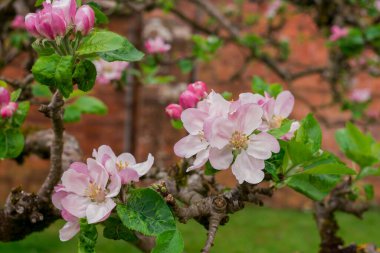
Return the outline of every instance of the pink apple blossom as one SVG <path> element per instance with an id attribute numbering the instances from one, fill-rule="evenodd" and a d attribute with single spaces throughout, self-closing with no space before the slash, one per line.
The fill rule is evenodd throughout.
<path id="1" fill-rule="evenodd" d="M 37 16 L 39 16 L 35 13 L 30 13 L 25 16 L 25 26 L 27 31 L 33 36 L 39 38 L 37 37 L 41 37 L 41 36 L 37 29 Z"/>
<path id="2" fill-rule="evenodd" d="M 264 179 L 264 174 L 263 170 L 265 166 L 264 160 L 271 158 L 272 152 L 277 153 L 280 149 L 278 141 L 271 135 L 264 132 L 256 134 L 252 132 L 258 129 L 262 122 L 263 110 L 258 104 L 249 103 L 240 106 L 236 111 L 229 115 L 229 119 L 223 118 L 219 118 L 214 121 L 212 129 L 213 133 L 210 142 L 211 150 L 210 148 L 209 158 L 211 165 L 216 169 L 223 170 L 231 167 L 234 175 L 240 183 L 245 181 L 252 184 L 256 184 L 260 182 Z M 234 161 L 234 154 L 236 157 Z"/>
<path id="3" fill-rule="evenodd" d="M 137 163 L 133 155 L 129 153 L 123 153 L 118 156 L 117 157 L 110 147 L 106 145 L 102 145 L 97 150 L 93 149 L 93 156 L 97 162 L 105 166 L 106 169 L 110 175 L 116 174 L 121 178 L 122 184 L 127 184 L 133 181 L 138 182 L 140 177 L 146 174 L 151 168 L 154 162 L 154 157 L 149 153 L 146 161 L 141 163 Z"/>
<path id="4" fill-rule="evenodd" d="M 166 43 L 165 42 L 163 38 L 157 36 L 153 39 L 148 39 L 145 43 L 145 47 L 148 53 L 151 54 L 160 53 L 164 53 L 170 50 L 171 49 L 171 45 Z"/>
<path id="5" fill-rule="evenodd" d="M 25 20 L 24 22 L 25 17 L 21 15 L 17 15 L 13 20 L 11 24 L 11 27 L 14 29 L 23 29 L 27 28 L 25 26 Z"/>
<path id="6" fill-rule="evenodd" d="M 329 38 L 330 41 L 336 41 L 342 38 L 347 36 L 348 34 L 348 29 L 346 28 L 342 28 L 336 25 L 335 25 L 331 27 L 331 34 Z"/>
<path id="7" fill-rule="evenodd" d="M 39 34 L 45 38 L 50 40 L 54 40 L 58 36 L 64 36 L 66 32 L 67 26 L 65 19 L 64 11 L 62 9 L 54 8 L 51 3 L 44 2 L 43 4 L 44 8 L 38 12 L 36 17 L 35 26 Z M 29 20 L 30 17 L 27 16 Z"/>
<path id="8" fill-rule="evenodd" d="M 183 108 L 178 104 L 169 104 L 165 109 L 166 114 L 172 119 L 177 120 L 179 120 L 181 118 L 181 114 L 183 110 Z"/>
<path id="9" fill-rule="evenodd" d="M 184 109 L 191 108 L 195 107 L 196 105 L 200 100 L 200 99 L 197 95 L 192 92 L 188 90 L 184 90 L 186 91 L 182 92 L 179 98 L 179 103 Z"/>
<path id="10" fill-rule="evenodd" d="M 95 14 L 92 8 L 88 5 L 82 5 L 78 10 L 75 16 L 75 23 L 76 31 L 77 31 L 81 32 L 84 36 L 88 34 L 94 26 L 95 22 Z"/>
<path id="11" fill-rule="evenodd" d="M 16 111 L 18 107 L 18 104 L 14 102 L 9 102 L 9 103 L 1 107 L 0 113 L 2 118 L 8 118 L 12 117 L 12 116 Z"/>
<path id="12" fill-rule="evenodd" d="M 76 14 L 77 8 L 76 0 L 55 0 L 52 4 L 52 8 L 56 10 L 60 10 L 63 14 L 65 16 L 63 16 L 67 26 L 71 25 L 73 22 Z"/>
<path id="13" fill-rule="evenodd" d="M 195 155 L 197 155 L 192 165 L 186 170 L 188 171 L 202 167 L 207 162 L 209 155 L 209 150 L 210 146 L 208 141 L 212 134 L 211 130 L 212 128 L 212 122 L 217 118 L 226 118 L 228 114 L 229 108 L 231 103 L 227 101 L 219 94 L 212 91 L 207 98 L 201 101 L 197 104 L 197 108 L 190 108 L 183 111 L 181 118 L 184 127 L 190 135 L 183 138 L 175 144 L 174 149 L 175 154 L 180 157 L 189 158 Z"/>
<path id="14" fill-rule="evenodd" d="M 4 87 L 0 87 L 0 106 L 2 106 L 8 104 L 10 101 L 10 95 L 9 91 L 5 88 Z"/>
<path id="15" fill-rule="evenodd" d="M 371 91 L 368 89 L 355 89 L 351 92 L 350 96 L 350 100 L 354 102 L 361 103 L 366 102 L 371 99 Z"/>
<path id="16" fill-rule="evenodd" d="M 64 218 L 70 222 L 75 222 L 75 218 L 86 218 L 88 223 L 96 223 L 105 220 L 111 213 L 111 212 L 116 205 L 112 198 L 119 194 L 121 186 L 121 178 L 116 174 L 110 175 L 104 166 L 92 158 L 87 159 L 87 164 L 77 162 L 72 164 L 68 170 L 64 172 L 61 179 L 62 183 L 54 189 L 55 191 L 52 197 L 53 204 L 61 211 Z M 71 237 L 68 234 L 65 238 Z M 69 231 L 76 231 L 73 229 Z"/>
<path id="17" fill-rule="evenodd" d="M 199 98 L 203 98 L 207 96 L 207 86 L 204 82 L 200 81 L 197 81 L 197 82 L 189 84 L 187 88 L 187 90 L 191 92 L 197 96 Z"/>
<path id="18" fill-rule="evenodd" d="M 128 62 L 116 61 L 112 62 L 108 62 L 102 59 L 100 59 L 93 62 L 96 68 L 97 72 L 97 77 L 96 81 L 100 84 L 107 84 L 111 82 L 112 81 L 120 80 L 122 76 L 123 72 L 127 67 L 129 64 Z"/>

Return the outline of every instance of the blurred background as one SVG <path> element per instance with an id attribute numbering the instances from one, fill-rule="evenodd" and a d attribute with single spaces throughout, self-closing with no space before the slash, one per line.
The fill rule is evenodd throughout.
<path id="1" fill-rule="evenodd" d="M 242 46 L 228 40 L 229 35 L 228 29 L 218 28 L 218 20 L 209 16 L 195 1 L 168 1 L 166 8 L 150 8 L 139 1 L 131 5 L 109 1 L 96 1 L 109 16 L 109 22 L 106 26 L 130 39 L 142 51 L 146 51 L 143 42 L 151 37 L 159 36 L 172 46 L 170 50 L 162 54 L 156 62 L 159 67 L 153 76 L 149 59 L 142 65 L 130 64 L 121 78 L 115 82 L 97 83 L 91 95 L 101 100 L 108 108 L 107 115 L 83 115 L 79 122 L 66 123 L 66 131 L 77 138 L 83 151 L 83 157 L 90 157 L 93 149 L 105 144 L 111 146 L 116 153 L 131 151 L 136 155 L 137 161 L 144 161 L 150 152 L 155 156 L 155 166 L 163 168 L 169 168 L 180 159 L 173 154 L 173 145 L 185 135 L 185 130 L 175 130 L 165 112 L 165 107 L 170 103 L 177 103 L 179 94 L 186 89 L 186 84 L 199 80 L 204 81 L 210 89 L 220 92 L 229 91 L 236 100 L 239 93 L 251 91 L 253 77 L 258 76 L 269 83 L 281 83 L 295 94 L 296 100 L 292 118 L 301 119 L 309 113 L 314 111 L 323 129 L 323 147 L 341 157 L 342 155 L 334 139 L 335 130 L 344 127 L 345 122 L 352 119 L 353 111 L 345 109 L 344 104 L 354 89 L 368 89 L 371 99 L 362 114 L 371 116 L 371 121 L 365 121 L 369 117 L 354 118 L 379 141 L 380 81 L 364 67 L 356 68 L 360 56 L 334 62 L 336 51 L 329 38 L 332 22 L 341 22 L 341 27 L 346 26 L 345 21 L 332 21 L 322 25 L 316 21 L 322 14 L 313 4 L 306 6 L 310 1 L 251 1 L 209 1 L 230 22 L 239 27 L 241 34 L 248 35 L 256 34 L 257 38 L 246 39 L 246 44 L 255 44 L 254 50 L 263 50 L 282 68 L 294 73 L 319 66 L 328 68 L 335 64 L 340 65 L 338 72 L 346 69 L 347 73 L 338 77 L 343 88 L 338 88 L 341 97 L 337 97 L 332 88 L 329 72 L 315 71 L 292 80 L 278 74 L 271 63 L 253 53 L 252 45 Z M 230 223 L 217 234 L 214 252 L 317 252 L 319 240 L 311 212 L 312 202 L 300 194 L 286 188 L 276 192 L 272 198 L 266 200 L 263 208 L 250 206 L 232 217 Z M 49 168 L 49 162 L 33 155 L 26 158 L 22 164 L 14 160 L 0 161 L 0 204 L 4 203 L 11 188 L 21 186 L 28 191 L 37 191 L 46 176 Z M 347 242 L 363 243 L 369 241 L 380 245 L 380 211 L 376 205 L 380 200 L 380 178 L 370 178 L 366 181 L 375 184 L 375 196 L 372 210 L 365 214 L 363 221 L 344 214 L 337 216 L 342 228 L 341 233 Z M 46 231 L 34 234 L 21 242 L 0 243 L 0 252 L 73 252 L 76 247 L 76 240 L 65 243 L 58 242 L 58 230 L 63 222 L 58 222 Z M 30 56 L 22 45 L 8 61 L 4 58 L 0 70 L 0 76 L 12 80 L 19 80 L 28 75 L 29 71 L 25 66 Z M 194 222 L 180 227 L 184 234 L 186 252 L 196 252 L 201 248 L 207 232 Z M 194 50 L 197 39 L 193 35 L 206 37 L 213 35 L 228 38 L 206 59 L 197 58 Z M 40 103 L 36 102 L 31 108 L 25 127 L 28 131 L 49 128 L 49 120 L 37 111 Z M 111 243 L 101 240 L 96 252 L 139 252 L 122 242 Z M 232 187 L 237 183 L 228 169 L 217 174 L 217 180 L 227 186 Z M 26 14 L 15 7 L 2 22 L 2 28 L 7 29 L 15 13 Z M 377 60 L 376 52 L 368 50 L 360 55 L 366 59 Z M 2 54 L 10 53 L 3 37 Z M 371 15 L 363 11 L 358 18 L 369 19 Z M 137 70 L 145 73 L 143 77 L 132 74 Z M 282 51 L 277 51 L 279 47 L 271 45 L 281 43 Z M 367 5 L 375 6 L 375 1 L 369 1 Z M 0 6 L 8 1 L 0 0 Z M 169 2 L 175 5 L 171 8 Z"/>

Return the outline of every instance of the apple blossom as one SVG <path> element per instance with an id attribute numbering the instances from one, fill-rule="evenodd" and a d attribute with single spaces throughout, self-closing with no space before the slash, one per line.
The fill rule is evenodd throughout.
<path id="1" fill-rule="evenodd" d="M 4 87 L 0 87 L 0 106 L 8 104 L 10 101 L 10 95 L 9 91 L 5 88 Z"/>
<path id="2" fill-rule="evenodd" d="M 37 37 L 41 37 L 41 36 L 37 29 L 37 16 L 39 16 L 35 13 L 30 13 L 25 16 L 25 25 L 26 29 L 32 36 Z"/>
<path id="3" fill-rule="evenodd" d="M 164 53 L 170 50 L 171 49 L 171 45 L 164 42 L 163 38 L 157 36 L 153 39 L 148 39 L 145 43 L 145 47 L 148 53 L 152 54 L 159 53 Z"/>
<path id="4" fill-rule="evenodd" d="M 76 31 L 77 31 L 81 32 L 83 36 L 87 35 L 94 26 L 95 22 L 95 14 L 92 8 L 88 5 L 83 5 L 78 9 L 76 14 L 75 17 L 75 23 Z"/>
<path id="5" fill-rule="evenodd" d="M 169 104 L 165 109 L 166 114 L 172 119 L 179 120 L 181 118 L 181 114 L 183 110 L 183 108 L 178 104 Z"/>
<path id="6" fill-rule="evenodd" d="M 354 89 L 350 95 L 350 100 L 354 102 L 361 103 L 366 102 L 371 99 L 371 91 L 368 89 Z"/>
<path id="7" fill-rule="evenodd" d="M 96 81 L 100 84 L 107 84 L 115 80 L 120 80 L 122 76 L 123 71 L 126 69 L 129 64 L 128 62 L 116 61 L 112 62 L 108 62 L 102 59 L 100 59 L 93 62 L 96 68 L 97 72 L 97 77 Z"/>
<path id="8" fill-rule="evenodd" d="M 110 175 L 102 164 L 93 159 L 87 159 L 87 164 L 77 162 L 72 164 L 68 170 L 64 172 L 61 179 L 62 183 L 54 189 L 55 191 L 52 197 L 53 204 L 63 213 L 63 217 L 69 220 L 69 222 L 73 222 L 74 218 L 86 218 L 88 223 L 96 223 L 105 220 L 110 214 L 113 209 L 116 205 L 112 198 L 119 194 L 121 186 L 121 178 L 116 174 Z M 67 238 L 71 236 L 64 236 Z"/>
<path id="9" fill-rule="evenodd" d="M 266 17 L 269 18 L 273 18 L 276 14 L 278 10 L 281 6 L 282 2 L 281 0 L 274 0 L 269 7 L 266 13 Z"/>
<path id="10" fill-rule="evenodd" d="M 58 36 L 64 36 L 67 28 L 67 24 L 64 18 L 64 14 L 63 9 L 53 8 L 52 4 L 45 2 L 43 4 L 44 8 L 41 11 L 37 12 L 35 26 L 39 34 L 46 38 L 50 40 L 54 40 Z"/>
<path id="11" fill-rule="evenodd" d="M 17 15 L 13 20 L 11 24 L 11 27 L 14 29 L 23 29 L 27 28 L 25 26 L 25 20 L 24 22 L 25 17 L 21 15 Z"/>
<path id="12" fill-rule="evenodd" d="M 2 118 L 7 118 L 12 117 L 12 116 L 16 111 L 18 107 L 18 104 L 14 102 L 10 102 L 4 106 L 1 107 L 0 113 Z"/>
<path id="13" fill-rule="evenodd" d="M 186 91 L 182 92 L 179 98 L 179 103 L 184 109 L 191 108 L 195 107 L 196 105 L 199 101 L 200 100 L 198 96 L 192 92 L 188 90 L 184 90 Z"/>
<path id="14" fill-rule="evenodd" d="M 129 153 L 123 153 L 117 157 L 110 147 L 106 145 L 102 145 L 96 150 L 94 149 L 92 154 L 96 161 L 104 166 L 110 175 L 116 174 L 121 178 L 122 184 L 127 184 L 133 181 L 135 182 L 139 181 L 139 178 L 147 173 L 151 168 L 154 162 L 154 157 L 149 153 L 146 161 L 141 163 L 137 163 L 133 155 Z"/>
<path id="15" fill-rule="evenodd" d="M 52 8 L 56 10 L 61 10 L 64 16 L 64 20 L 65 20 L 67 26 L 71 25 L 73 23 L 75 16 L 77 7 L 76 0 L 55 0 L 52 4 Z"/>
<path id="16" fill-rule="evenodd" d="M 207 86 L 204 82 L 200 81 L 197 81 L 197 82 L 189 84 L 187 88 L 187 90 L 191 92 L 197 96 L 199 98 L 203 98 L 207 96 Z"/>
<path id="17" fill-rule="evenodd" d="M 209 143 L 211 147 L 209 157 L 211 165 L 216 169 L 223 170 L 231 167 L 234 175 L 241 184 L 244 181 L 252 184 L 256 184 L 260 182 L 264 179 L 264 174 L 263 170 L 265 166 L 264 160 L 271 158 L 272 152 L 277 153 L 280 149 L 278 141 L 270 134 L 263 132 L 257 134 L 252 132 L 258 129 L 262 122 L 263 110 L 259 105 L 251 103 L 242 105 L 234 112 L 230 114 L 228 119 L 224 118 L 219 118 L 214 121 L 212 128 L 213 133 Z"/>
<path id="18" fill-rule="evenodd" d="M 329 38 L 330 41 L 336 41 L 342 38 L 347 36 L 348 34 L 348 29 L 346 28 L 342 28 L 336 25 L 335 25 L 331 27 L 331 34 Z"/>

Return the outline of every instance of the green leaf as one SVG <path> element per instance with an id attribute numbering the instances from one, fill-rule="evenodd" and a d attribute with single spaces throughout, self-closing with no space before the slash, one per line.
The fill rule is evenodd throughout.
<path id="1" fill-rule="evenodd" d="M 42 4 L 45 0 L 36 0 L 35 7 L 41 6 Z"/>
<path id="2" fill-rule="evenodd" d="M 91 90 L 94 86 L 97 74 L 96 68 L 92 62 L 88 60 L 86 60 L 79 62 L 76 66 L 73 76 L 74 82 L 77 83 L 79 89 L 86 92 Z"/>
<path id="3" fill-rule="evenodd" d="M 95 247 L 98 236 L 97 229 L 96 231 L 96 226 L 93 224 L 88 224 L 86 220 L 81 218 L 80 223 L 79 243 L 78 246 L 78 253 L 95 253 Z"/>
<path id="4" fill-rule="evenodd" d="M 38 97 L 44 97 L 49 98 L 53 95 L 52 94 L 50 90 L 47 86 L 39 84 L 36 84 L 32 85 L 32 92 L 33 96 Z"/>
<path id="5" fill-rule="evenodd" d="M 145 189 L 138 189 L 131 191 L 128 201 L 125 205 L 121 204 L 117 205 L 117 213 L 124 225 L 128 228 L 149 236 L 156 236 L 168 230 L 176 230 L 176 224 L 170 209 L 160 195 L 152 189 L 147 188 Z"/>
<path id="6" fill-rule="evenodd" d="M 64 116 L 63 118 L 64 122 L 71 123 L 75 122 L 79 122 L 81 118 L 81 113 L 82 115 L 80 108 L 75 105 L 69 105 L 65 108 L 64 112 Z"/>
<path id="7" fill-rule="evenodd" d="M 343 54 L 350 57 L 350 56 L 354 56 L 360 54 L 364 48 L 365 42 L 362 34 L 360 30 L 361 29 L 351 28 L 347 36 L 342 38 L 337 41 L 337 43 Z"/>
<path id="8" fill-rule="evenodd" d="M 306 144 L 298 142 L 297 142 L 294 137 L 292 140 L 288 142 L 288 144 L 286 148 L 286 153 L 287 155 L 291 160 L 294 165 L 297 165 L 302 164 L 310 160 L 313 156 L 313 154 L 309 147 Z"/>
<path id="9" fill-rule="evenodd" d="M 286 119 L 284 120 L 283 121 L 281 127 L 274 129 L 269 130 L 268 133 L 272 135 L 277 139 L 283 136 L 288 133 L 290 129 L 293 122 L 293 121 Z"/>
<path id="10" fill-rule="evenodd" d="M 117 50 L 123 48 L 125 42 L 125 38 L 115 33 L 108 31 L 95 31 L 88 35 L 84 40 L 78 49 L 76 53 L 81 56 L 82 55 L 87 55 L 97 53 L 107 52 Z"/>
<path id="11" fill-rule="evenodd" d="M 18 88 L 20 89 L 16 89 L 18 90 L 12 92 L 11 95 L 11 100 L 12 102 L 16 102 L 18 99 L 21 93 L 22 89 Z"/>
<path id="12" fill-rule="evenodd" d="M 362 179 L 369 176 L 380 176 L 380 168 L 366 167 L 364 167 L 364 169 L 363 167 L 356 178 L 357 180 Z"/>
<path id="13" fill-rule="evenodd" d="M 275 84 L 270 84 L 268 88 L 268 93 L 273 97 L 277 97 L 283 90 L 283 88 L 281 84 L 279 84 L 273 83 Z"/>
<path id="14" fill-rule="evenodd" d="M 221 170 L 217 170 L 214 168 L 213 167 L 209 161 L 207 161 L 205 165 L 205 172 L 204 170 L 205 175 L 213 175 L 220 171 Z"/>
<path id="15" fill-rule="evenodd" d="M 193 68 L 193 62 L 191 60 L 187 59 L 183 59 L 178 62 L 178 65 L 180 69 L 183 74 L 187 74 L 190 73 Z"/>
<path id="16" fill-rule="evenodd" d="M 5 158 L 15 158 L 20 155 L 23 149 L 24 145 L 24 137 L 20 131 L 19 129 L 9 129 L 5 130 L 1 130 L 0 133 L 0 159 Z"/>
<path id="17" fill-rule="evenodd" d="M 315 175 L 300 174 L 293 176 L 286 179 L 285 182 L 288 186 L 297 191 L 314 200 L 319 201 L 323 199 L 336 185 L 340 180 L 340 176 L 334 175 Z"/>
<path id="18" fill-rule="evenodd" d="M 13 114 L 12 119 L 12 126 L 16 128 L 20 127 L 24 122 L 28 113 L 30 108 L 30 104 L 29 101 L 25 101 L 18 103 L 18 107 L 17 111 Z"/>
<path id="19" fill-rule="evenodd" d="M 54 54 L 55 52 L 54 48 L 52 47 L 47 43 L 41 43 L 41 42 L 37 40 L 32 43 L 32 48 L 36 51 L 39 56 L 48 56 Z"/>
<path id="20" fill-rule="evenodd" d="M 181 233 L 177 230 L 171 230 L 164 232 L 159 235 L 158 236 L 156 240 L 156 246 L 153 248 L 152 253 L 179 253 L 183 252 L 184 248 L 184 242 Z"/>
<path id="21" fill-rule="evenodd" d="M 107 16 L 102 12 L 100 7 L 97 3 L 93 2 L 88 2 L 90 3 L 87 3 L 93 10 L 95 14 L 96 25 L 97 24 L 108 24 L 109 22 L 109 20 Z"/>
<path id="22" fill-rule="evenodd" d="M 309 169 L 305 169 L 305 170 L 299 173 L 300 174 L 320 174 L 339 175 L 352 175 L 356 174 L 356 172 L 350 168 L 349 169 L 346 165 L 339 163 L 332 163 L 328 164 L 322 164 Z"/>
<path id="23" fill-rule="evenodd" d="M 181 120 L 176 120 L 172 119 L 171 122 L 171 126 L 172 124 L 173 128 L 177 129 L 181 129 L 183 128 L 183 124 Z"/>
<path id="24" fill-rule="evenodd" d="M 373 25 L 375 26 L 371 26 L 366 29 L 364 33 L 365 33 L 365 36 L 368 41 L 376 40 L 380 38 L 380 25 Z"/>
<path id="25" fill-rule="evenodd" d="M 111 215 L 104 223 L 105 226 L 103 232 L 103 236 L 108 239 L 117 240 L 123 240 L 129 242 L 136 242 L 138 239 L 134 232 L 125 227 L 121 222 L 120 219 L 112 216 Z"/>
<path id="26" fill-rule="evenodd" d="M 68 97 L 73 90 L 72 80 L 73 60 L 73 56 L 60 56 L 56 54 L 52 54 L 54 55 L 40 57 L 33 66 L 32 71 L 36 81 L 42 84 L 59 89 L 64 97 Z"/>
<path id="27" fill-rule="evenodd" d="M 362 168 L 370 166 L 378 162 L 379 160 L 379 155 L 377 149 L 377 144 L 371 135 L 362 133 L 356 126 L 351 123 L 347 123 L 346 128 L 338 130 L 335 135 L 336 140 L 340 148 L 345 155 L 352 160 L 361 166 Z"/>
<path id="28" fill-rule="evenodd" d="M 222 97 L 226 100 L 230 101 L 232 99 L 233 95 L 231 92 L 225 91 L 222 93 L 221 92 Z"/>
<path id="29" fill-rule="evenodd" d="M 253 91 L 262 95 L 264 95 L 264 92 L 268 90 L 269 88 L 269 86 L 264 80 L 257 76 L 254 76 L 252 80 L 252 91 Z"/>
<path id="30" fill-rule="evenodd" d="M 144 57 L 144 53 L 143 53 L 135 48 L 129 41 L 124 38 L 123 37 L 124 41 L 122 45 L 122 46 L 114 50 L 107 50 L 104 52 L 100 52 L 98 55 L 103 59 L 109 62 L 118 61 L 126 61 L 130 62 L 139 61 Z"/>
<path id="31" fill-rule="evenodd" d="M 301 126 L 300 127 L 297 131 L 296 138 L 295 138 L 297 142 L 300 142 L 304 144 L 310 148 L 311 152 L 315 152 L 319 150 L 321 146 L 322 138 L 322 132 L 320 127 L 318 123 L 315 119 L 312 114 L 308 114 L 301 122 Z"/>
<path id="32" fill-rule="evenodd" d="M 74 105 L 78 107 L 82 113 L 84 113 L 102 115 L 106 114 L 108 110 L 106 105 L 100 100 L 96 98 L 87 96 L 82 96 L 75 101 Z"/>
<path id="33" fill-rule="evenodd" d="M 372 200 L 374 197 L 374 189 L 373 185 L 369 184 L 365 184 L 363 187 L 366 197 L 367 200 Z"/>

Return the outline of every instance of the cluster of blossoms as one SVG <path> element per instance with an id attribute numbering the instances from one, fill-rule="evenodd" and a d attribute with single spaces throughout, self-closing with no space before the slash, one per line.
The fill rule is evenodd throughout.
<path id="1" fill-rule="evenodd" d="M 145 46 L 147 53 L 152 54 L 160 53 L 164 53 L 170 50 L 172 45 L 165 43 L 164 39 L 158 36 L 153 39 L 149 39 L 145 41 Z"/>
<path id="2" fill-rule="evenodd" d="M 353 102 L 358 103 L 363 103 L 369 101 L 371 98 L 371 91 L 368 89 L 355 89 L 351 92 L 350 96 L 350 100 Z"/>
<path id="3" fill-rule="evenodd" d="M 97 72 L 97 76 L 96 81 L 100 84 L 107 84 L 111 82 L 112 81 L 120 80 L 122 76 L 124 70 L 128 67 L 129 63 L 127 62 L 120 61 L 108 62 L 102 59 L 100 59 L 93 62 L 96 68 Z"/>
<path id="4" fill-rule="evenodd" d="M 338 26 L 335 25 L 331 27 L 331 34 L 329 38 L 329 40 L 333 42 L 338 40 L 342 38 L 347 36 L 348 34 L 348 29 L 346 28 L 342 28 Z"/>
<path id="5" fill-rule="evenodd" d="M 267 131 L 281 127 L 282 123 L 290 114 L 293 109 L 294 103 L 294 96 L 288 91 L 283 91 L 275 98 L 268 95 L 263 96 L 259 94 L 247 93 L 240 94 L 238 101 L 227 101 L 219 94 L 212 91 L 206 98 L 197 103 L 195 108 L 188 108 L 182 112 L 181 117 L 183 124 L 189 135 L 183 138 L 175 144 L 174 149 L 175 154 L 180 157 L 189 158 L 195 156 L 194 162 L 188 169 L 188 171 L 202 167 L 208 160 L 214 169 L 223 170 L 230 168 L 240 184 L 245 181 L 249 183 L 256 184 L 260 182 L 264 179 L 264 174 L 263 170 L 265 166 L 264 161 L 270 158 L 272 154 L 280 151 L 279 141 Z M 284 140 L 288 140 L 292 138 L 295 132 L 300 126 L 298 122 L 293 122 L 288 133 L 280 138 Z"/>
<path id="6" fill-rule="evenodd" d="M 205 83 L 201 81 L 196 82 L 188 85 L 186 90 L 182 92 L 179 98 L 179 104 L 171 104 L 167 106 L 165 110 L 167 115 L 172 119 L 177 120 L 181 119 L 181 114 L 184 109 L 192 108 L 196 107 L 196 106 L 199 101 L 207 96 L 207 87 Z"/>
<path id="7" fill-rule="evenodd" d="M 70 165 L 69 169 L 64 172 L 60 184 L 56 186 L 52 198 L 52 202 L 61 212 L 62 217 L 68 222 L 65 225 L 60 231 L 60 240 L 65 241 L 70 240 L 80 230 L 79 219 L 86 218 L 89 224 L 97 223 L 107 219 L 116 205 L 114 198 L 118 197 L 119 193 L 123 190 L 122 186 L 130 183 L 139 181 L 139 178 L 147 173 L 152 166 L 154 161 L 153 155 L 149 154 L 147 161 L 140 163 L 136 163 L 134 156 L 129 153 L 124 153 L 118 156 L 116 156 L 110 147 L 104 145 L 93 151 L 93 158 L 88 158 L 86 163 L 76 162 Z"/>
<path id="8" fill-rule="evenodd" d="M 79 32 L 83 35 L 87 35 L 94 26 L 95 20 L 95 14 L 92 8 L 88 5 L 84 5 L 77 9 L 77 5 L 76 0 L 55 0 L 52 4 L 50 0 L 43 3 L 43 9 L 38 11 L 37 13 L 29 13 L 25 18 L 25 27 L 30 34 L 38 38 L 44 38 L 50 40 L 54 40 L 59 36 L 63 36 L 67 34 L 67 32 L 73 29 L 77 32 Z"/>
<path id="9" fill-rule="evenodd" d="M 0 113 L 2 118 L 10 118 L 16 111 L 18 107 L 18 104 L 15 102 L 11 102 L 11 97 L 9 91 L 3 87 L 0 87 Z"/>

